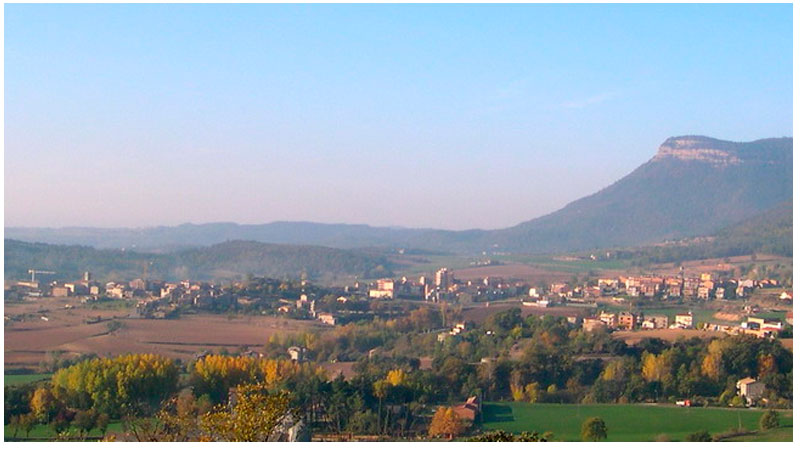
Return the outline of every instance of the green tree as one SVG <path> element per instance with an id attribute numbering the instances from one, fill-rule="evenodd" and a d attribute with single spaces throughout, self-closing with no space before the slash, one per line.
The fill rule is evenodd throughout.
<path id="1" fill-rule="evenodd" d="M 582 425 L 581 432 L 581 436 L 584 441 L 592 441 L 596 442 L 607 438 L 607 428 L 605 423 L 601 417 L 589 417 Z"/>
<path id="2" fill-rule="evenodd" d="M 467 440 L 470 442 L 547 442 L 547 438 L 537 432 L 532 432 L 524 431 L 517 435 L 513 433 L 501 430 L 495 430 L 491 431 L 486 431 Z"/>
<path id="3" fill-rule="evenodd" d="M 712 438 L 707 430 L 702 430 L 690 434 L 686 436 L 686 441 L 693 442 L 711 442 Z"/>
<path id="4" fill-rule="evenodd" d="M 774 410 L 769 410 L 762 415 L 759 421 L 760 428 L 763 430 L 767 430 L 777 428 L 780 426 L 780 422 L 778 413 Z"/>
<path id="5" fill-rule="evenodd" d="M 36 418 L 33 413 L 29 413 L 20 416 L 19 421 L 21 429 L 25 432 L 26 438 L 28 438 L 30 433 L 36 425 Z"/>
<path id="6" fill-rule="evenodd" d="M 87 411 L 81 410 L 76 412 L 75 416 L 72 421 L 72 424 L 77 428 L 80 433 L 82 438 L 86 439 L 85 438 L 89 433 L 96 426 L 97 414 L 93 411 L 89 410 Z"/>
<path id="7" fill-rule="evenodd" d="M 110 420 L 109 415 L 105 413 L 99 413 L 96 418 L 95 426 L 100 431 L 101 436 L 105 436 Z"/>
<path id="8" fill-rule="evenodd" d="M 11 416 L 9 420 L 9 427 L 12 431 L 13 435 L 11 437 L 16 438 L 21 428 L 20 421 L 20 416 L 16 415 L 15 416 Z"/>

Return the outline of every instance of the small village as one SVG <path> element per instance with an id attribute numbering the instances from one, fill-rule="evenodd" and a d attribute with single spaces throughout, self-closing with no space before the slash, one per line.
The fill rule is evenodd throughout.
<path id="1" fill-rule="evenodd" d="M 43 281 L 42 277 L 54 272 L 30 269 L 31 280 L 6 282 L 6 297 L 32 301 L 45 296 L 65 299 L 65 308 L 71 308 L 71 302 L 89 303 L 110 300 L 124 301 L 134 307 L 132 318 L 164 319 L 177 317 L 182 307 L 221 313 L 233 310 L 311 320 L 332 326 L 375 316 L 397 315 L 409 311 L 400 309 L 399 305 L 441 304 L 458 305 L 465 309 L 514 304 L 541 310 L 536 314 L 565 316 L 571 324 L 581 324 L 584 330 L 625 330 L 696 329 L 753 335 L 760 338 L 776 337 L 785 326 L 793 323 L 792 310 L 786 313 L 785 322 L 758 317 L 762 307 L 756 304 L 748 304 L 747 300 L 760 289 L 780 289 L 780 283 L 775 279 L 721 278 L 712 273 L 702 273 L 699 277 L 625 276 L 593 279 L 581 284 L 563 282 L 534 286 L 528 283 L 489 276 L 480 279 L 459 280 L 449 268 L 441 268 L 433 274 L 411 279 L 407 277 L 378 279 L 372 282 L 357 281 L 347 286 L 323 288 L 304 280 L 295 283 L 261 278 L 225 284 L 197 281 L 166 282 L 146 279 L 146 274 L 131 281 L 110 281 L 103 283 L 93 279 L 90 272 L 85 272 L 80 280 L 69 282 Z M 692 311 L 712 301 L 719 301 L 741 306 L 738 312 L 717 323 L 710 321 L 700 322 Z M 687 311 L 672 315 L 647 313 L 647 307 L 664 304 L 684 305 Z M 775 300 L 786 305 L 792 305 L 792 291 L 783 289 Z M 272 286 L 270 294 L 263 295 L 265 283 Z M 563 314 L 563 308 L 579 312 L 574 314 Z M 459 330 L 455 329 L 444 334 L 457 335 Z"/>

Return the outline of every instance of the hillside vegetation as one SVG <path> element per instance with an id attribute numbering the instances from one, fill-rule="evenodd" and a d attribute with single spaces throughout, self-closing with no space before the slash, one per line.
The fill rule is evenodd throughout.
<path id="1" fill-rule="evenodd" d="M 313 246 L 276 245 L 249 241 L 232 241 L 206 247 L 159 254 L 117 250 L 102 250 L 84 246 L 69 246 L 29 243 L 5 239 L 5 279 L 23 279 L 28 276 L 27 270 L 31 268 L 55 271 L 58 279 L 77 279 L 85 271 L 91 271 L 97 279 L 131 279 L 142 276 L 146 264 L 150 278 L 169 280 L 187 279 L 220 280 L 240 278 L 248 274 L 271 277 L 298 279 L 304 274 L 311 279 L 324 280 L 344 276 L 377 277 L 389 275 L 391 264 L 382 256 L 364 252 Z"/>
<path id="2" fill-rule="evenodd" d="M 646 263 L 658 263 L 729 257 L 760 253 L 791 257 L 793 253 L 792 248 L 793 239 L 792 232 L 792 203 L 784 203 L 775 208 L 728 227 L 709 237 L 692 239 L 662 245 L 643 247 L 631 250 L 616 251 L 617 257 L 634 259 Z"/>

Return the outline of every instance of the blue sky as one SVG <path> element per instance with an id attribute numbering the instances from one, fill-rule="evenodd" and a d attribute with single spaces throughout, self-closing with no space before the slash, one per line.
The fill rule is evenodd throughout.
<path id="1" fill-rule="evenodd" d="M 545 214 L 610 184 L 648 160 L 669 135 L 700 134 L 737 141 L 792 135 L 792 5 L 510 5 L 6 5 L 5 10 L 5 226 L 145 226 L 224 221 L 251 223 L 291 220 L 457 229 L 505 227 Z"/>

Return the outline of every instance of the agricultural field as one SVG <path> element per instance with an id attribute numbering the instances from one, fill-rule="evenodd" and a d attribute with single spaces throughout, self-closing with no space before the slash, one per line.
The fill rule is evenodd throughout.
<path id="1" fill-rule="evenodd" d="M 23 429 L 18 431 L 16 437 L 14 437 L 14 430 L 12 426 L 8 425 L 4 425 L 4 441 L 53 441 L 57 436 L 55 432 L 51 426 L 43 424 L 36 424 L 27 436 Z M 122 426 L 121 422 L 110 422 L 106 431 L 106 435 L 113 433 L 118 433 L 122 431 Z M 93 429 L 86 435 L 86 440 L 91 441 L 97 441 L 103 437 L 98 429 Z M 82 440 L 77 437 L 79 434 L 78 430 L 72 425 L 66 433 L 71 436 L 70 440 Z"/>
<path id="2" fill-rule="evenodd" d="M 651 338 L 659 339 L 673 343 L 681 339 L 689 339 L 697 337 L 703 339 L 722 338 L 728 335 L 720 331 L 711 331 L 692 329 L 654 329 L 652 330 L 616 331 L 612 336 L 616 339 L 624 340 L 629 345 L 634 345 L 644 339 Z"/>
<path id="3" fill-rule="evenodd" d="M 758 421 L 765 410 L 721 408 L 685 408 L 669 405 L 631 404 L 535 404 L 515 402 L 485 403 L 483 410 L 483 429 L 499 429 L 517 433 L 524 431 L 552 432 L 556 441 L 579 441 L 581 425 L 588 417 L 599 416 L 605 421 L 608 431 L 608 440 L 625 442 L 646 441 L 667 438 L 673 441 L 683 441 L 688 434 L 704 429 L 712 434 L 725 432 L 733 428 L 744 428 L 750 430 L 758 430 Z M 750 438 L 754 440 L 784 438 L 791 442 L 792 419 L 791 411 L 781 411 L 781 428 L 761 435 L 742 436 L 737 439 Z"/>
<path id="4" fill-rule="evenodd" d="M 572 274 L 593 272 L 612 273 L 626 270 L 629 266 L 629 261 L 623 260 L 596 260 L 559 256 L 510 254 L 508 255 L 502 255 L 492 256 L 492 259 L 510 263 L 519 263 L 535 267 L 542 270 L 564 272 Z"/>
<path id="5" fill-rule="evenodd" d="M 44 380 L 48 380 L 52 377 L 52 373 L 42 374 L 37 373 L 33 374 L 4 374 L 4 386 L 9 386 L 25 384 Z"/>
<path id="6" fill-rule="evenodd" d="M 100 356 L 114 356 L 127 353 L 156 353 L 172 358 L 186 359 L 203 350 L 219 351 L 225 348 L 231 351 L 245 347 L 251 350 L 259 350 L 273 333 L 295 333 L 323 327 L 319 322 L 295 320 L 263 316 L 231 316 L 208 314 L 186 315 L 174 320 L 163 320 L 130 318 L 132 307 L 109 309 L 93 308 L 89 305 L 74 304 L 67 310 L 64 299 L 45 298 L 40 300 L 5 304 L 5 315 L 14 319 L 5 322 L 4 339 L 5 369 L 35 369 L 53 352 L 59 352 L 68 357 L 84 354 L 96 354 Z"/>

